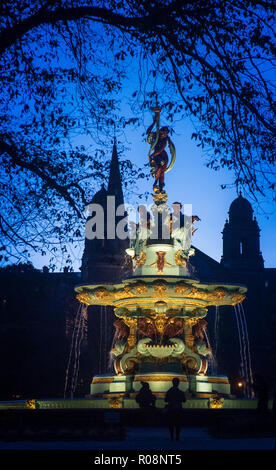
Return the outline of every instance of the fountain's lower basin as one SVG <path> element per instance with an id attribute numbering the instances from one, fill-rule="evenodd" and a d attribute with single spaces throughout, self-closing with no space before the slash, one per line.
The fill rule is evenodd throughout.
<path id="1" fill-rule="evenodd" d="M 121 397 L 114 393 L 113 396 L 99 398 L 91 398 L 59 399 L 35 399 L 34 402 L 33 409 L 49 410 L 55 410 L 70 409 L 74 410 L 91 409 L 110 409 L 110 404 L 111 398 L 117 399 Z M 221 410 L 256 410 L 258 401 L 259 400 L 255 399 L 228 397 L 223 399 Z M 187 397 L 187 401 L 183 405 L 183 409 L 203 409 L 210 410 L 215 409 L 212 405 L 209 397 L 193 398 Z M 32 411 L 27 404 L 26 400 L 18 400 L 14 401 L 0 401 L 0 411 L 11 410 L 28 410 Z M 119 402 L 121 409 L 140 409 L 134 398 L 128 397 L 130 398 L 125 397 Z M 165 406 L 164 398 L 157 398 L 156 403 L 156 408 L 161 409 Z M 272 410 L 272 400 L 270 400 L 267 407 Z"/>

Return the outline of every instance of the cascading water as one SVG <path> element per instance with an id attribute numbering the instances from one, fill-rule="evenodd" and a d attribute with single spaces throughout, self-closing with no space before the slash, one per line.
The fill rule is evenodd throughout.
<path id="1" fill-rule="evenodd" d="M 83 337 L 84 328 L 84 318 L 82 314 L 81 317 L 79 321 L 79 332 L 75 347 L 75 359 L 72 377 L 71 391 L 71 395 L 73 396 L 76 389 L 78 376 L 79 374 L 80 354 L 80 349 Z"/>
<path id="2" fill-rule="evenodd" d="M 215 308 L 215 314 L 214 331 L 214 345 L 215 343 L 214 350 L 214 355 L 216 359 L 217 357 L 218 349 L 219 331 L 219 327 L 220 315 L 219 308 L 217 305 Z"/>
<path id="3" fill-rule="evenodd" d="M 99 365 L 99 373 L 105 373 L 108 366 L 109 360 L 108 334 L 108 316 L 107 307 L 105 306 L 101 306 L 100 315 L 100 344 Z"/>
<path id="4" fill-rule="evenodd" d="M 252 365 L 250 347 L 248 332 L 247 325 L 246 317 L 243 305 L 242 303 L 241 303 L 237 305 L 240 316 L 241 317 L 243 326 L 246 345 L 247 353 L 247 360 L 248 380 L 248 396 L 252 398 L 254 397 L 253 386 L 253 378 Z"/>
<path id="5" fill-rule="evenodd" d="M 101 306 L 100 309 L 100 335 L 99 342 L 100 340 L 99 349 L 99 372 L 101 375 L 102 371 L 102 352 L 103 334 L 103 306 Z"/>
<path id="6" fill-rule="evenodd" d="M 240 351 L 241 362 L 240 366 L 241 370 L 241 376 L 244 377 L 246 383 L 245 390 L 246 396 L 253 398 L 254 394 L 252 386 L 253 384 L 253 378 L 251 361 L 251 357 L 247 326 L 246 318 L 243 306 L 242 304 L 238 304 L 234 306 L 235 314 L 238 332 Z"/>
<path id="7" fill-rule="evenodd" d="M 111 371 L 113 370 L 114 357 L 115 357 L 112 351 L 115 346 L 115 344 L 117 340 L 118 335 L 118 331 L 117 328 L 114 334 L 112 342 L 110 351 L 108 357 L 108 370 Z"/>
<path id="8" fill-rule="evenodd" d="M 210 351 L 210 353 L 208 357 L 208 361 L 210 366 L 210 370 L 213 375 L 216 375 L 217 371 L 217 364 L 216 357 L 214 356 L 209 337 L 207 330 L 204 331 L 207 346 Z"/>
<path id="9" fill-rule="evenodd" d="M 105 373 L 108 367 L 109 355 L 109 351 L 110 349 L 108 343 L 108 315 L 107 308 L 108 307 L 104 306 L 104 347 L 104 363 Z"/>
<path id="10" fill-rule="evenodd" d="M 75 318 L 70 349 L 68 363 L 66 371 L 65 378 L 64 397 L 66 397 L 69 380 L 69 373 L 71 372 L 70 376 L 71 380 L 69 392 L 70 392 L 70 397 L 72 398 L 76 389 L 79 370 L 80 350 L 86 326 L 87 308 L 84 304 L 80 304 Z"/>

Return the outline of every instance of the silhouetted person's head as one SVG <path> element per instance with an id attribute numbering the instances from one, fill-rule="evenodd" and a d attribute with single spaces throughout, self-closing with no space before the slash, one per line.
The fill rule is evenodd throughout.
<path id="1" fill-rule="evenodd" d="M 146 382 L 141 382 L 143 388 L 148 389 L 149 389 L 149 384 Z"/>
<path id="2" fill-rule="evenodd" d="M 172 381 L 174 387 L 178 387 L 179 383 L 179 380 L 176 376 Z"/>

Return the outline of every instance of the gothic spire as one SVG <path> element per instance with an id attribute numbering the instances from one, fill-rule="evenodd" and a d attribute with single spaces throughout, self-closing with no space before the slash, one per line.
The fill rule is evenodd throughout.
<path id="1" fill-rule="evenodd" d="M 110 170 L 108 186 L 108 195 L 115 195 L 116 197 L 116 206 L 117 206 L 124 203 L 124 202 L 121 177 L 119 163 L 117 147 L 116 138 L 115 136 L 113 145 L 112 156 L 110 166 Z"/>

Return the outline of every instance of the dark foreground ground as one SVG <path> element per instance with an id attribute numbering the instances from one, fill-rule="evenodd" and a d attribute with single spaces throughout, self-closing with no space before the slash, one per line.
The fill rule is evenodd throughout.
<path id="1" fill-rule="evenodd" d="M 256 411 L 243 411 L 229 412 L 229 410 L 184 410 L 182 418 L 182 428 L 179 441 L 171 441 L 166 423 L 166 417 L 159 411 L 150 416 L 137 410 L 16 410 L 16 411 L 0 413 L 0 452 L 12 463 L 16 460 L 21 465 L 26 459 L 30 463 L 34 461 L 36 465 L 44 463 L 56 464 L 59 458 L 63 463 L 67 461 L 73 464 L 80 463 L 104 466 L 109 465 L 122 468 L 130 468 L 135 464 L 160 464 L 160 459 L 167 464 L 183 464 L 188 458 L 197 459 L 202 457 L 223 458 L 224 463 L 229 458 L 238 462 L 241 453 L 254 462 L 275 456 L 275 426 L 271 412 L 263 416 L 258 416 Z"/>

